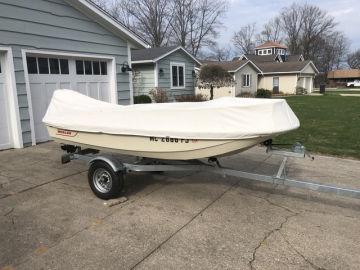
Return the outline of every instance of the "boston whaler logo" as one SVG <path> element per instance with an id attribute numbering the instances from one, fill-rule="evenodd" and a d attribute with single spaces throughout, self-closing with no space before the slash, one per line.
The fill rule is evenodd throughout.
<path id="1" fill-rule="evenodd" d="M 70 137 L 75 137 L 77 134 L 77 132 L 69 130 L 61 129 L 57 129 L 57 133 L 56 134 L 58 135 Z"/>
<path id="2" fill-rule="evenodd" d="M 196 143 L 199 141 L 196 139 L 187 139 L 173 138 L 166 136 L 168 137 L 149 137 L 150 141 L 152 142 L 156 142 L 173 143 Z"/>

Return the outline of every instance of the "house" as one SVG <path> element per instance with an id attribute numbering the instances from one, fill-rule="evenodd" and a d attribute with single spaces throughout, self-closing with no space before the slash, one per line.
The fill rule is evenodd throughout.
<path id="1" fill-rule="evenodd" d="M 258 75 L 261 71 L 252 61 L 248 60 L 234 60 L 230 61 L 224 61 L 220 62 L 214 61 L 204 61 L 204 64 L 209 65 L 218 65 L 225 69 L 231 74 L 232 74 L 235 82 L 235 88 L 234 95 L 237 96 L 243 93 L 255 94 L 258 88 Z"/>
<path id="2" fill-rule="evenodd" d="M 255 54 L 245 54 L 233 59 L 232 61 L 214 62 L 210 63 L 222 66 L 229 72 L 234 75 L 235 83 L 235 96 L 250 92 L 254 94 L 258 88 L 262 88 L 270 90 L 274 93 L 295 94 L 297 87 L 303 87 L 309 92 L 313 91 L 314 78 L 318 71 L 312 61 L 305 61 L 303 55 L 288 55 L 287 51 L 287 47 L 281 44 L 271 41 L 255 47 Z M 234 71 L 234 67 L 238 67 Z"/>
<path id="3" fill-rule="evenodd" d="M 88 0 L 22 0 L 12 1 L 0 0 L 0 134 L 0 149 L 17 148 L 35 144 L 49 139 L 47 131 L 42 123 L 42 119 L 45 113 L 54 89 L 63 88 L 69 88 L 101 100 L 121 104 L 128 104 L 132 102 L 132 90 L 131 75 L 128 67 L 131 63 L 130 48 L 144 48 L 148 46 L 142 39 Z"/>
<path id="4" fill-rule="evenodd" d="M 169 47 L 149 48 L 146 49 L 132 50 L 132 59 L 133 79 L 134 95 L 140 95 L 144 94 L 148 95 L 151 90 L 155 88 L 160 88 L 165 90 L 171 100 L 173 100 L 180 95 L 193 95 L 195 90 L 195 68 L 200 66 L 201 64 L 198 60 L 181 46 L 173 46 Z"/>
<path id="5" fill-rule="evenodd" d="M 327 75 L 327 77 L 330 86 L 346 86 L 347 82 L 351 82 L 355 80 L 360 80 L 360 69 L 347 69 L 343 70 L 337 70 L 329 71 Z"/>

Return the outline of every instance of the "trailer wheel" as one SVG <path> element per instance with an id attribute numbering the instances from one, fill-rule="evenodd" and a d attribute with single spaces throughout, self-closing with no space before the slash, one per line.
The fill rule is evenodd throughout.
<path id="1" fill-rule="evenodd" d="M 110 165 L 103 161 L 94 161 L 90 166 L 88 172 L 88 178 L 89 184 L 92 190 L 96 196 L 102 199 L 110 199 L 115 198 L 119 196 L 122 189 L 124 180 L 122 172 L 116 172 L 112 169 Z"/>

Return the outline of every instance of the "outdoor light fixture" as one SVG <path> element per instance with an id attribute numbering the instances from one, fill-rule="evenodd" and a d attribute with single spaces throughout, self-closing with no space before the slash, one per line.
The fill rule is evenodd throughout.
<path id="1" fill-rule="evenodd" d="M 161 77 L 164 73 L 164 71 L 161 67 L 159 70 L 159 74 Z"/>
<path id="2" fill-rule="evenodd" d="M 196 77 L 196 73 L 195 70 L 192 70 L 192 76 L 195 77 Z"/>
<path id="3" fill-rule="evenodd" d="M 132 71 L 131 67 L 129 66 L 128 62 L 125 61 L 122 65 L 121 71 L 124 73 L 127 72 Z"/>

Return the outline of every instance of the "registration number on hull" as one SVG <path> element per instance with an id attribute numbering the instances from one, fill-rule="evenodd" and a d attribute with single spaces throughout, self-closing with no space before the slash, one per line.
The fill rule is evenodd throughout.
<path id="1" fill-rule="evenodd" d="M 172 143 L 195 143 L 199 141 L 196 139 L 183 139 L 179 138 L 165 137 L 149 137 L 149 140 L 152 142 Z"/>

